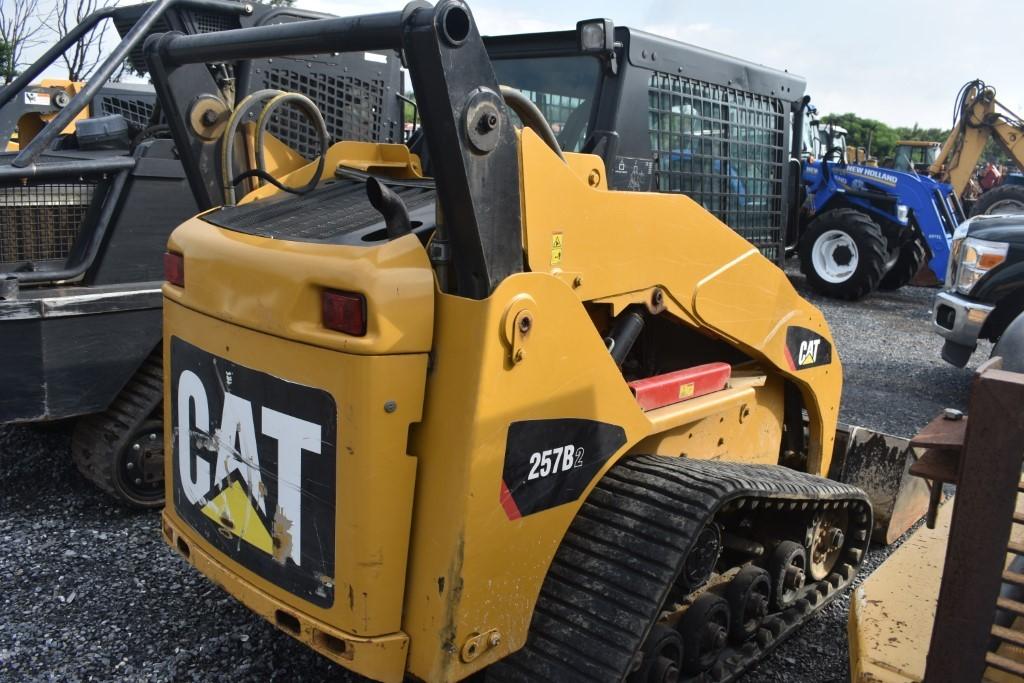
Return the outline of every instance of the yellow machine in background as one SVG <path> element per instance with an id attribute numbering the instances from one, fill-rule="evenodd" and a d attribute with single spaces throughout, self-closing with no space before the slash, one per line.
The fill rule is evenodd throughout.
<path id="1" fill-rule="evenodd" d="M 280 177 L 255 173 L 272 184 L 184 223 L 169 238 L 164 294 L 164 343 L 167 502 L 163 535 L 192 564 L 254 611 L 340 665 L 376 680 L 456 681 L 478 673 L 490 681 L 732 680 L 854 580 L 873 526 L 865 493 L 828 479 L 843 375 L 827 323 L 758 250 L 686 196 L 609 190 L 601 157 L 562 152 L 541 113 L 519 92 L 499 87 L 471 15 L 462 2 L 446 0 L 433 7 L 415 2 L 402 12 L 268 26 L 246 33 L 166 37 L 147 46 L 158 90 L 187 76 L 188 64 L 245 55 L 400 48 L 409 67 L 431 165 L 404 145 L 339 142 L 313 163 Z M 602 49 L 612 40 L 594 27 L 580 43 Z"/>
<path id="2" fill-rule="evenodd" d="M 996 90 L 978 79 L 966 84 L 959 93 L 957 106 L 958 118 L 950 134 L 929 169 L 930 174 L 940 180 L 951 184 L 959 197 L 967 190 L 987 142 L 993 138 L 1023 172 L 1024 170 L 1024 120 L 996 100 Z M 1024 185 L 1005 184 L 985 192 L 977 199 L 971 211 L 972 215 L 990 213 L 1024 213 Z"/>
<path id="3" fill-rule="evenodd" d="M 9 152 L 16 152 L 24 145 L 31 141 L 42 128 L 59 113 L 60 109 L 66 104 L 80 91 L 85 84 L 64 79 L 43 79 L 39 84 L 28 87 L 25 91 L 21 109 L 15 121 L 0 123 L 4 124 L 11 123 L 10 130 L 5 130 L 8 126 L 0 125 L 0 133 L 7 137 L 5 149 Z M 91 110 L 87 106 L 74 120 L 88 119 Z M 73 121 L 59 134 L 64 135 L 72 134 L 76 128 Z"/>
<path id="4" fill-rule="evenodd" d="M 928 173 L 941 151 L 941 145 L 937 142 L 918 140 L 901 140 L 896 143 L 892 165 L 893 169 L 903 171 L 914 171 L 924 173 Z"/>

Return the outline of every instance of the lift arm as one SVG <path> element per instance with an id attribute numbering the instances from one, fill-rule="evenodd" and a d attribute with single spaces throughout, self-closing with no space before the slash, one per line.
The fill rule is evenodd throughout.
<path id="1" fill-rule="evenodd" d="M 1001 104 L 996 98 L 996 90 L 978 79 L 964 86 L 958 101 L 958 117 L 938 157 L 929 170 L 932 176 L 951 184 L 958 197 L 962 195 L 990 137 L 994 137 L 1020 169 L 1024 170 L 1024 120 Z"/>

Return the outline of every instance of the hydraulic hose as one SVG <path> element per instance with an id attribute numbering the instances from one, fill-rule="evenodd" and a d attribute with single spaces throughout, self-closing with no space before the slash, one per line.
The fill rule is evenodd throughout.
<path id="1" fill-rule="evenodd" d="M 276 96 L 268 102 L 261 113 L 257 123 L 256 138 L 257 176 L 285 191 L 297 194 L 304 194 L 315 188 L 322 176 L 325 164 L 325 158 L 329 143 L 329 136 L 324 118 L 315 103 L 305 95 L 297 93 L 283 93 Z M 293 103 L 304 112 L 317 131 L 320 149 L 317 168 L 309 182 L 300 188 L 287 187 L 265 172 L 265 156 L 263 143 L 267 127 L 273 113 L 286 103 Z"/>
<path id="2" fill-rule="evenodd" d="M 556 153 L 564 163 L 566 160 L 553 130 L 538 107 L 520 91 L 501 84 L 500 91 L 505 102 L 519 117 L 522 122 L 540 136 L 543 141 Z"/>
<path id="3" fill-rule="evenodd" d="M 304 194 L 315 188 L 322 176 L 329 139 L 325 121 L 317 106 L 307 96 L 273 89 L 263 89 L 250 94 L 233 110 L 221 139 L 221 171 L 225 205 L 234 205 L 236 201 L 235 184 L 248 177 L 255 177 L 268 182 L 284 191 L 296 194 Z M 321 148 L 316 172 L 307 184 L 299 188 L 288 187 L 266 172 L 263 143 L 270 116 L 276 109 L 288 102 L 295 102 L 300 109 L 306 115 L 317 130 Z M 256 149 L 257 167 L 234 177 L 231 175 L 235 139 L 238 128 L 243 120 L 255 106 L 271 97 L 258 118 L 255 143 Z"/>

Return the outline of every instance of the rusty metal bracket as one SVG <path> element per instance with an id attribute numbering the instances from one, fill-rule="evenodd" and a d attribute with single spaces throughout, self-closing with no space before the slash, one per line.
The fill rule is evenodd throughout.
<path id="1" fill-rule="evenodd" d="M 481 653 L 500 645 L 502 640 L 500 633 L 497 629 L 491 629 L 481 633 L 476 633 L 471 635 L 464 643 L 461 652 L 461 657 L 464 663 L 470 663 L 479 657 Z"/>

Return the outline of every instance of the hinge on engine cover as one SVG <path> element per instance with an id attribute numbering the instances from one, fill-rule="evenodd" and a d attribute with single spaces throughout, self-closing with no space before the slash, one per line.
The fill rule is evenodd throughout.
<path id="1" fill-rule="evenodd" d="M 461 651 L 461 657 L 464 663 L 468 663 L 472 662 L 483 652 L 491 648 L 496 647 L 501 644 L 501 637 L 500 632 L 496 629 L 491 629 L 484 632 L 471 635 L 465 642 Z"/>
<path id="2" fill-rule="evenodd" d="M 536 320 L 531 308 L 535 303 L 529 295 L 521 295 L 514 298 L 506 309 L 502 325 L 504 337 L 509 347 L 509 359 L 513 365 L 521 363 L 526 357 L 526 346 Z"/>

